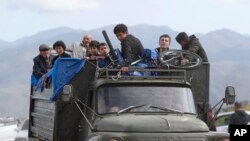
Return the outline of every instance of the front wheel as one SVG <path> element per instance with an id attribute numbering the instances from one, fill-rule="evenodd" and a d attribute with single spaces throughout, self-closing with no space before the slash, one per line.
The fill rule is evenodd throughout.
<path id="1" fill-rule="evenodd" d="M 168 67 L 166 68 L 183 69 L 193 69 L 199 66 L 202 62 L 202 58 L 198 55 L 189 51 L 181 50 L 168 50 L 170 51 L 166 51 L 159 54 L 159 57 L 160 65 L 165 68 Z"/>

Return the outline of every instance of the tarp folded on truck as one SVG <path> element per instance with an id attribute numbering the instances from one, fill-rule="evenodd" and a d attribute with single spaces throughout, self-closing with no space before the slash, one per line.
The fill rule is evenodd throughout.
<path id="1" fill-rule="evenodd" d="M 69 84 L 70 81 L 83 67 L 86 61 L 86 60 L 74 58 L 60 58 L 58 59 L 57 59 L 52 69 L 47 73 L 40 78 L 35 88 L 36 91 L 40 90 L 41 92 L 43 89 L 43 88 L 46 78 L 51 78 L 52 80 L 53 90 L 53 94 L 50 99 L 51 101 L 55 101 L 58 95 L 62 92 L 63 88 L 63 86 Z"/>
<path id="2" fill-rule="evenodd" d="M 72 58 L 60 58 L 59 60 L 58 58 L 54 65 L 52 75 L 53 93 L 52 98 L 51 96 L 51 101 L 55 101 L 58 95 L 62 92 L 63 86 L 69 83 L 70 81 L 83 67 L 86 61 L 82 59 Z"/>

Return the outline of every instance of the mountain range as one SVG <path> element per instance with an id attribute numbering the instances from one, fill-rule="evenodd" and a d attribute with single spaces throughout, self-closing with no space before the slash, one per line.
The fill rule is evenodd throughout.
<path id="1" fill-rule="evenodd" d="M 63 40 L 68 45 L 82 40 L 83 35 L 90 34 L 97 40 L 103 42 L 104 39 L 101 33 L 102 30 L 106 30 L 114 47 L 116 48 L 121 46 L 113 33 L 113 29 L 114 25 L 111 25 L 103 27 L 97 29 L 89 30 L 74 29 L 66 27 L 61 27 L 40 32 L 33 35 L 22 38 L 12 42 L 0 41 L 0 61 L 1 59 L 0 68 L 0 93 L 1 97 L 0 102 L 0 116 L 27 116 L 29 107 L 30 78 L 33 63 L 32 59 L 39 53 L 38 48 L 40 44 L 45 43 L 51 45 L 58 40 Z M 247 94 L 250 90 L 248 84 L 250 80 L 250 75 L 247 74 L 250 72 L 250 66 L 247 60 L 250 60 L 250 56 L 248 54 L 250 51 L 250 35 L 243 35 L 228 29 L 219 29 L 221 30 L 212 31 L 205 34 L 195 33 L 195 34 L 199 39 L 207 53 L 211 67 L 210 76 L 210 103 L 214 105 L 224 96 L 225 86 L 230 85 L 235 86 L 238 101 L 247 99 L 250 101 Z M 180 47 L 174 39 L 178 32 L 166 26 L 138 25 L 134 26 L 129 26 L 129 32 L 139 38 L 143 44 L 145 48 L 156 48 L 158 45 L 159 36 L 167 33 L 172 37 L 171 46 L 172 49 L 180 49 Z"/>

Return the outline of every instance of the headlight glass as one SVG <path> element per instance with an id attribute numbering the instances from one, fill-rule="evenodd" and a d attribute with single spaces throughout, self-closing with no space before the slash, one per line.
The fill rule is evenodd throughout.
<path id="1" fill-rule="evenodd" d="M 110 137 L 105 137 L 101 140 L 104 141 L 124 141 L 124 138 L 122 137 L 112 137 L 108 136 Z"/>
<path id="2" fill-rule="evenodd" d="M 230 141 L 230 139 L 229 138 L 225 138 L 221 141 Z"/>
<path id="3" fill-rule="evenodd" d="M 222 137 L 224 138 L 219 138 L 215 140 L 217 141 L 229 141 L 231 140 L 227 137 Z"/>
<path id="4" fill-rule="evenodd" d="M 99 136 L 93 136 L 95 137 L 91 137 L 88 141 L 99 141 Z"/>
<path id="5" fill-rule="evenodd" d="M 120 137 L 112 137 L 107 140 L 108 141 L 124 141 L 124 139 Z"/>

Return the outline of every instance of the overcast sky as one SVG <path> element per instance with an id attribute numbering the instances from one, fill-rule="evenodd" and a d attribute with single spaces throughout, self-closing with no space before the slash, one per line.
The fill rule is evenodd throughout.
<path id="1" fill-rule="evenodd" d="M 0 0 L 0 40 L 9 41 L 13 41 L 19 38 L 37 33 L 37 32 L 53 28 L 63 26 L 79 29 L 88 30 L 112 24 L 123 23 L 128 25 L 147 24 L 165 26 L 167 26 L 176 31 L 185 31 L 191 33 L 207 33 L 207 32 L 223 28 L 227 28 L 243 34 L 250 34 L 250 0 Z"/>

